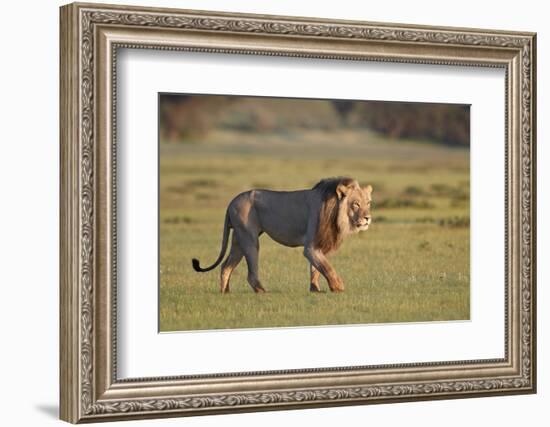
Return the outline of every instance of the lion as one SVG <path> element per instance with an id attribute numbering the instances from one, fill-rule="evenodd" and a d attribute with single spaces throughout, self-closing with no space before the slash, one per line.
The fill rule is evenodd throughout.
<path id="1" fill-rule="evenodd" d="M 226 253 L 231 227 L 233 230 L 230 253 L 221 266 L 220 289 L 222 293 L 230 292 L 229 281 L 233 271 L 244 256 L 248 267 L 247 281 L 256 293 L 266 292 L 259 279 L 258 261 L 259 255 L 259 236 L 264 232 L 277 242 L 288 247 L 304 247 L 303 253 L 310 264 L 310 292 L 320 292 L 319 275 L 322 274 L 327 281 L 330 291 L 339 292 L 344 291 L 344 283 L 330 263 L 327 257 L 338 249 L 346 236 L 369 229 L 372 219 L 370 211 L 371 205 L 372 185 L 361 188 L 357 181 L 349 177 L 323 178 L 312 189 L 293 191 L 275 191 L 262 189 L 250 190 L 237 195 L 229 204 L 226 213 L 220 254 L 214 264 L 202 269 L 198 260 L 194 258 L 191 263 L 195 271 L 202 272 L 211 271 L 221 263 Z"/>

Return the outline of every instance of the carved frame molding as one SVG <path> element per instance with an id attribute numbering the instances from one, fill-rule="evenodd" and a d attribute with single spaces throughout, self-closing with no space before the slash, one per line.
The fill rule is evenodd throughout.
<path id="1" fill-rule="evenodd" d="M 477 396 L 506 393 L 533 393 L 536 387 L 535 295 L 535 197 L 535 34 L 312 19 L 86 4 L 73 4 L 61 7 L 61 129 L 61 318 L 60 343 L 61 419 L 74 422 L 200 414 Z M 502 67 L 507 71 L 506 95 L 506 247 L 506 338 L 504 359 L 464 361 L 372 367 L 352 367 L 183 377 L 118 380 L 116 376 L 116 245 L 116 153 L 114 149 L 116 130 L 116 53 L 118 48 L 172 49 L 233 54 L 274 55 L 337 59 Z"/>

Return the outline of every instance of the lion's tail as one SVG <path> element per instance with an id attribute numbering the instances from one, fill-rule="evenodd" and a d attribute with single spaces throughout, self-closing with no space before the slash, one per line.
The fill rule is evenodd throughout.
<path id="1" fill-rule="evenodd" d="M 217 267 L 222 261 L 225 255 L 227 249 L 229 237 L 230 227 L 230 222 L 229 213 L 230 212 L 226 211 L 224 226 L 223 233 L 222 244 L 221 248 L 220 253 L 216 261 L 210 266 L 205 268 L 201 268 L 200 265 L 199 260 L 195 258 L 192 259 L 192 265 L 195 271 L 200 272 L 205 272 L 210 271 Z"/>

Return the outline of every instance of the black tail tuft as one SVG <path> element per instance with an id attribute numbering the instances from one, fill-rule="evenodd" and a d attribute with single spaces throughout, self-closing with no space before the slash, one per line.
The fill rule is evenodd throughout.
<path id="1" fill-rule="evenodd" d="M 193 258 L 192 261 L 192 265 L 194 270 L 198 272 L 200 272 L 203 270 L 200 268 L 200 264 L 198 259 Z"/>

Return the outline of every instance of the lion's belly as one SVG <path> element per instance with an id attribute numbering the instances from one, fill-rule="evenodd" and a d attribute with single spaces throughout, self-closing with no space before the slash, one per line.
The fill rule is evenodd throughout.
<path id="1" fill-rule="evenodd" d="M 304 245 L 304 236 L 295 236 L 285 235 L 281 233 L 275 233 L 266 231 L 266 235 L 267 234 L 275 241 L 285 246 L 292 247 L 298 247 Z"/>
<path id="2" fill-rule="evenodd" d="M 268 234 L 272 239 L 281 244 L 286 246 L 295 247 L 304 245 L 305 238 L 307 227 L 307 208 L 304 197 L 304 192 L 300 191 L 294 192 L 278 192 L 262 190 L 257 190 L 255 195 L 254 206 L 258 214 L 261 230 Z"/>

